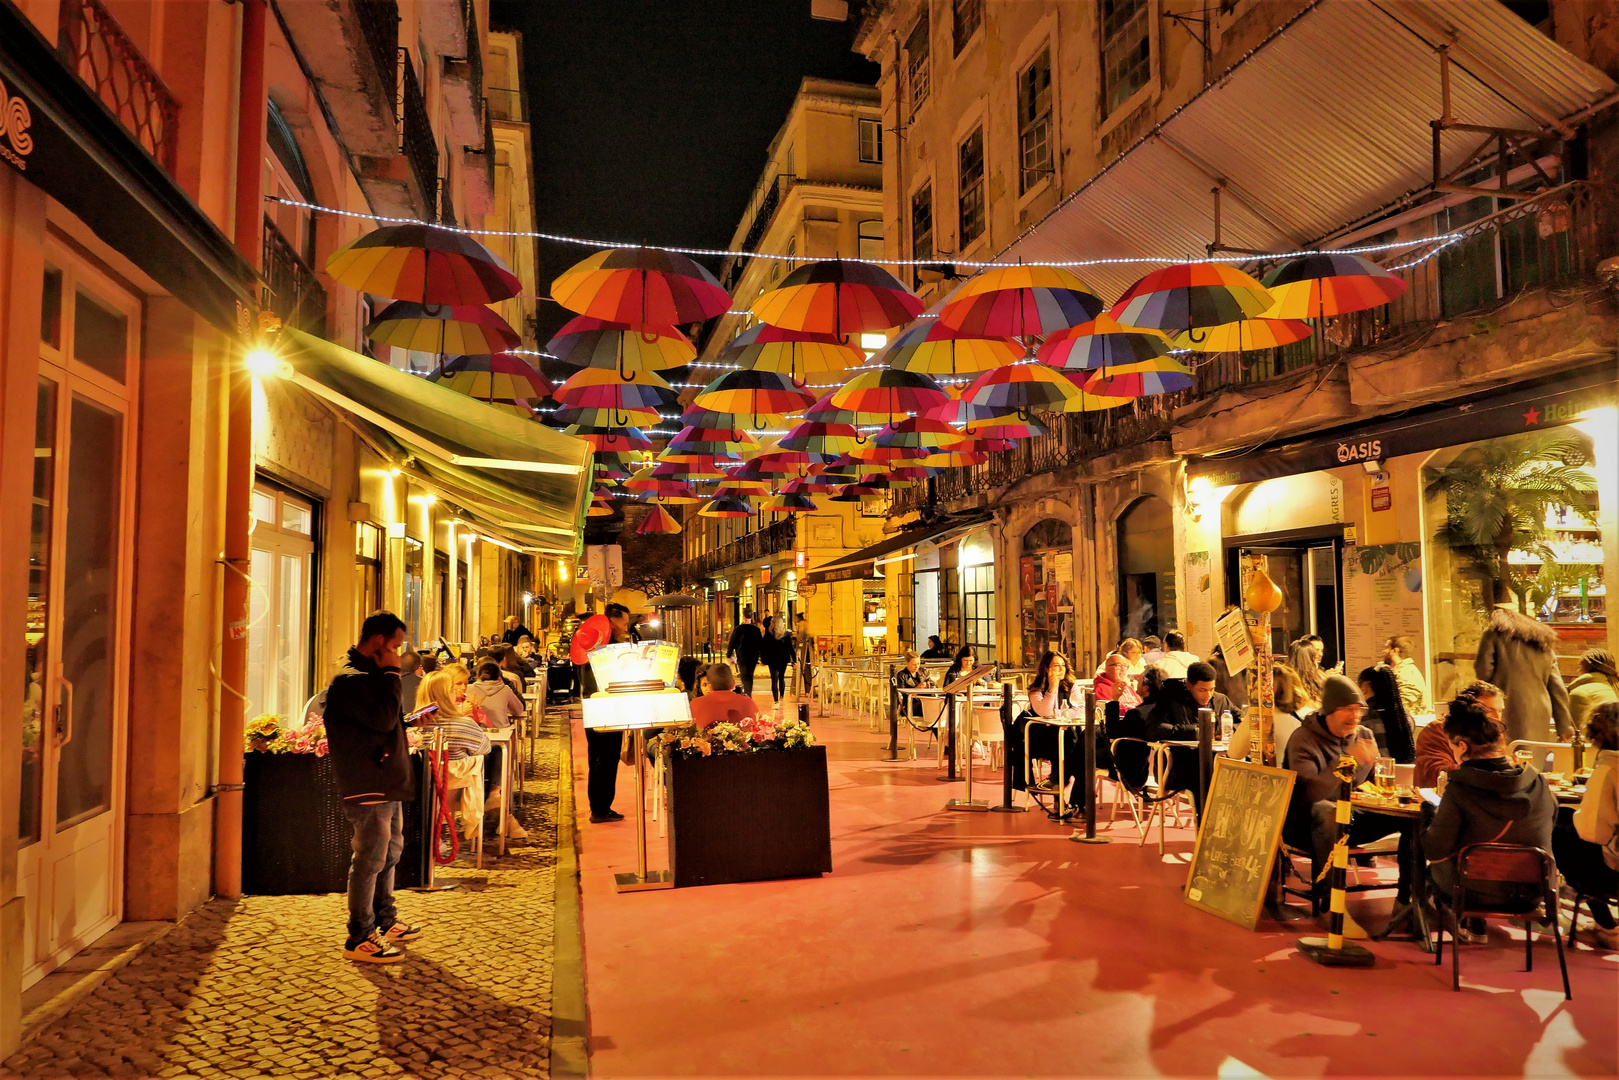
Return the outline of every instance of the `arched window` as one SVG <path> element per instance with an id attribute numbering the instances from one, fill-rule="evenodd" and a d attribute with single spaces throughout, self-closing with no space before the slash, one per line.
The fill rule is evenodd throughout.
<path id="1" fill-rule="evenodd" d="M 1172 517 L 1170 505 L 1160 497 L 1148 495 L 1133 503 L 1117 521 L 1120 637 L 1140 638 L 1146 635 L 1159 635 L 1176 627 L 1176 603 Z"/>
<path id="2" fill-rule="evenodd" d="M 1024 534 L 1019 569 L 1019 601 L 1022 631 L 1022 664 L 1033 668 L 1047 649 L 1060 653 L 1073 662 L 1074 638 L 1074 582 L 1072 548 L 1072 529 L 1068 522 L 1048 517 L 1033 524 Z"/>

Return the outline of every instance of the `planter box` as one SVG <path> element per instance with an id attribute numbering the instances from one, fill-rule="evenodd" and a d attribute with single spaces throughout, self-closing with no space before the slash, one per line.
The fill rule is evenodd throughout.
<path id="1" fill-rule="evenodd" d="M 826 748 L 818 746 L 800 750 L 770 751 L 702 758 L 671 757 L 668 775 L 671 823 L 670 844 L 675 886 L 721 884 L 820 874 L 832 871 Z"/>
<path id="2" fill-rule="evenodd" d="M 252 752 L 245 754 L 243 844 L 243 892 L 256 895 L 310 894 L 346 891 L 352 829 L 342 809 L 331 759 L 310 754 L 275 754 Z M 420 798 L 404 807 L 404 849 L 395 876 L 395 889 L 419 886 L 426 881 L 426 849 L 422 841 L 422 802 Z M 418 793 L 422 791 L 422 755 L 412 754 Z"/>

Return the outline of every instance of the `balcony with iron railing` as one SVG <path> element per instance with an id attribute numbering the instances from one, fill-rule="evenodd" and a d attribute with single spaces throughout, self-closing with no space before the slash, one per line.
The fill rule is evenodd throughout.
<path id="1" fill-rule="evenodd" d="M 485 87 L 486 111 L 497 121 L 515 123 L 528 123 L 526 92 L 519 88 L 493 87 Z"/>
<path id="2" fill-rule="evenodd" d="M 119 25 L 102 0 L 60 0 L 57 45 L 63 60 L 98 97 L 154 159 L 172 174 L 175 168 L 179 106 L 161 77 Z"/>
<path id="3" fill-rule="evenodd" d="M 431 215 L 438 205 L 439 152 L 437 139 L 431 125 L 425 97 L 408 49 L 402 47 L 397 50 L 398 78 L 398 114 L 400 118 L 400 151 L 407 159 L 425 208 Z"/>
<path id="4" fill-rule="evenodd" d="M 1254 386 L 1310 369 L 1322 371 L 1358 356 L 1418 347 L 1440 322 L 1478 316 L 1532 289 L 1596 284 L 1597 263 L 1619 251 L 1619 190 L 1603 184 L 1575 181 L 1498 209 L 1476 204 L 1502 200 L 1483 199 L 1444 210 L 1433 218 L 1432 240 L 1390 252 L 1382 261 L 1408 285 L 1401 298 L 1374 309 L 1316 321 L 1312 336 L 1290 346 L 1237 353 L 1193 354 L 1180 359 L 1195 366 L 1195 386 L 1177 393 L 1138 399 L 1125 406 L 1096 413 L 1040 414 L 1050 431 L 992 455 L 981 465 L 948 469 L 923 484 L 895 492 L 892 513 L 932 515 L 950 504 L 1007 487 L 1027 477 L 1083 464 L 1097 457 L 1168 437 L 1180 408 L 1235 388 Z M 1259 275 L 1270 268 L 1262 263 L 1248 268 Z"/>
<path id="5" fill-rule="evenodd" d="M 325 336 L 326 329 L 327 293 L 314 271 L 270 218 L 264 219 L 263 276 L 269 291 L 269 307 L 288 325 L 318 336 Z"/>
<path id="6" fill-rule="evenodd" d="M 485 130 L 484 73 L 476 11 L 472 0 L 462 0 L 460 10 L 459 53 L 445 55 L 443 59 L 441 89 L 447 124 L 446 140 L 451 147 L 481 148 Z"/>
<path id="7" fill-rule="evenodd" d="M 361 33 L 376 69 L 383 77 L 385 84 L 391 86 L 395 84 L 398 55 L 403 51 L 399 44 L 399 9 L 396 0 L 354 0 L 354 10 Z M 395 120 L 399 115 L 397 99 L 389 98 Z"/>
<path id="8" fill-rule="evenodd" d="M 794 548 L 797 536 L 796 519 L 789 517 L 706 552 L 682 564 L 678 570 L 681 581 L 694 583 L 710 577 L 723 569 Z"/>

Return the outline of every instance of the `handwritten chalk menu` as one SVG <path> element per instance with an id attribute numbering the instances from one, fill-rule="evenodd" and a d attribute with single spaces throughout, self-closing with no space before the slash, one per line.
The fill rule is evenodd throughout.
<path id="1" fill-rule="evenodd" d="M 1267 893 L 1296 774 L 1290 771 L 1217 757 L 1186 885 L 1185 901 L 1192 906 L 1252 930 L 1256 924 Z"/>

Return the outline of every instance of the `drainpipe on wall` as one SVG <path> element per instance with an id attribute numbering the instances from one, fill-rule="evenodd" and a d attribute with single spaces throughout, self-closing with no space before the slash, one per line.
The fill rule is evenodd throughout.
<path id="1" fill-rule="evenodd" d="M 231 898 L 241 896 L 245 697 L 249 604 L 250 512 L 254 475 L 252 431 L 252 380 L 239 347 L 228 366 L 222 618 L 220 730 L 214 859 L 214 893 Z M 241 0 L 242 16 L 234 239 L 239 252 L 255 270 L 262 268 L 262 152 L 266 121 L 265 48 L 266 0 Z"/>

